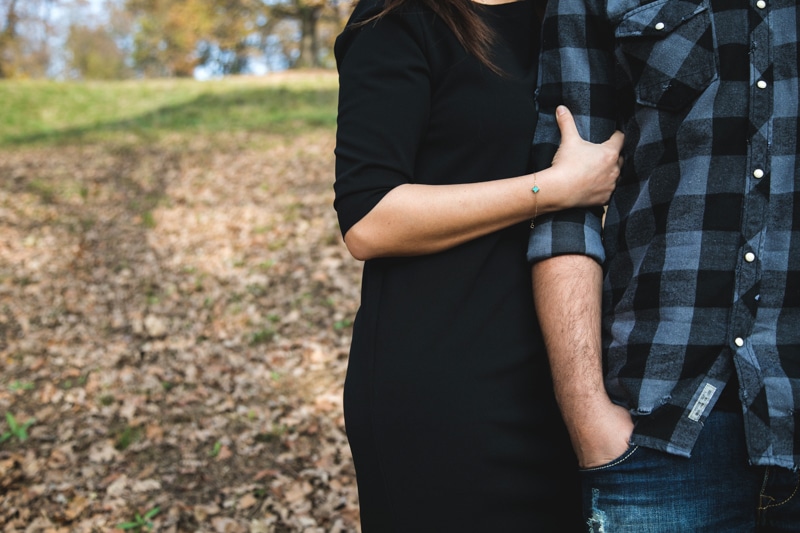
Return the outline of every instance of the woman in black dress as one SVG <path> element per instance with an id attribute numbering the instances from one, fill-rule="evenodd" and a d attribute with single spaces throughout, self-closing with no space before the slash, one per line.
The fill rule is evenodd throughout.
<path id="1" fill-rule="evenodd" d="M 601 146 L 581 141 L 568 110 L 560 117 L 563 139 L 552 168 L 531 175 L 529 155 L 537 116 L 534 101 L 539 33 L 537 7 L 533 1 L 488 1 L 486 6 L 467 0 L 361 0 L 336 44 L 340 91 L 336 155 L 335 207 L 346 244 L 354 257 L 364 260 L 361 307 L 356 317 L 345 389 L 346 428 L 356 467 L 363 532 L 509 533 L 582 531 L 576 462 L 554 398 L 547 359 L 534 311 L 526 250 L 531 219 L 539 214 L 576 206 L 601 205 L 607 202 L 619 173 L 620 133 Z"/>

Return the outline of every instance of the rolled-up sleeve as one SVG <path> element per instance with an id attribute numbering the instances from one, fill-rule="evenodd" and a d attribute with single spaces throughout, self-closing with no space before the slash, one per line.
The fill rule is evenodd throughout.
<path id="1" fill-rule="evenodd" d="M 578 129 L 584 139 L 598 143 L 606 141 L 615 130 L 617 111 L 615 103 L 613 36 L 604 11 L 605 2 L 596 0 L 550 0 L 543 25 L 537 96 L 539 119 L 533 145 L 533 163 L 537 171 L 549 167 L 561 139 L 555 116 L 555 108 L 562 103 L 569 108 L 575 118 Z M 589 209 L 569 209 L 537 218 L 535 228 L 531 231 L 527 253 L 528 260 L 532 263 L 558 255 L 577 254 L 587 255 L 602 263 L 605 258 L 601 235 L 603 207 Z"/>

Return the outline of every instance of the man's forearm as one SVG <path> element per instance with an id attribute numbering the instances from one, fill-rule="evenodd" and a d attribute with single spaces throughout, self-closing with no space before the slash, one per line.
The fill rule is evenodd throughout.
<path id="1" fill-rule="evenodd" d="M 533 267 L 533 294 L 550 361 L 556 393 L 565 417 L 579 416 L 587 402 L 600 395 L 605 396 L 602 373 L 600 326 L 602 269 L 596 261 L 584 255 L 562 255 L 538 262 Z"/>
<path id="2" fill-rule="evenodd" d="M 594 259 L 581 255 L 561 255 L 535 263 L 532 270 L 534 299 L 550 362 L 556 397 L 581 466 L 588 467 L 604 464 L 624 453 L 633 427 L 631 418 L 627 410 L 612 403 L 608 397 L 603 381 L 601 346 L 602 269 Z"/>

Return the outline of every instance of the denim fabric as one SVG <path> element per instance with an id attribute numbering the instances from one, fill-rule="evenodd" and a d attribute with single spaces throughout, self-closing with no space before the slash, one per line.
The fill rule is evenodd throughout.
<path id="1" fill-rule="evenodd" d="M 639 446 L 632 446 L 623 456 L 607 465 L 582 471 L 584 513 L 590 533 L 711 533 L 800 532 L 800 479 L 798 473 L 786 468 L 770 466 L 749 466 L 744 438 L 743 418 L 740 413 L 714 411 L 708 418 L 690 459 Z"/>

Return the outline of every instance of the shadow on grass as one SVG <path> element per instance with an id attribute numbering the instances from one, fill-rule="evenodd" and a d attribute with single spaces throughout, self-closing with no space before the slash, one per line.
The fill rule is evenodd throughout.
<path id="1" fill-rule="evenodd" d="M 332 88 L 306 89 L 280 87 L 254 88 L 215 93 L 203 93 L 189 101 L 174 105 L 164 106 L 137 116 L 98 122 L 91 124 L 19 135 L 0 136 L 0 146 L 19 146 L 27 144 L 71 144 L 77 142 L 100 140 L 120 134 L 137 136 L 146 140 L 154 140 L 166 133 L 205 134 L 240 132 L 254 132 L 283 134 L 296 133 L 314 128 L 335 126 L 336 114 L 337 90 Z"/>

